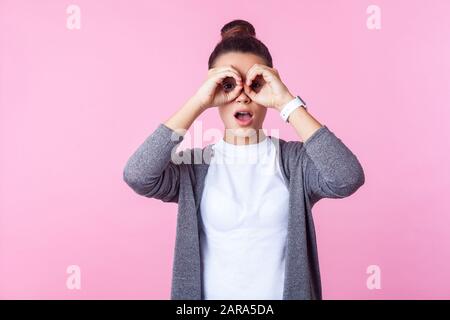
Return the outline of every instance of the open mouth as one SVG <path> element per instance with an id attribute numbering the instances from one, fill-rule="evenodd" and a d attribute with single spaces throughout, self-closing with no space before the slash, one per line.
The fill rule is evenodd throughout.
<path id="1" fill-rule="evenodd" d="M 234 115 L 238 124 L 241 126 L 247 126 L 251 125 L 254 116 L 253 113 L 252 113 L 248 111 L 237 111 Z"/>
<path id="2" fill-rule="evenodd" d="M 253 118 L 253 114 L 250 112 L 241 112 L 239 111 L 234 114 L 234 116 L 235 118 L 242 121 L 247 121 Z"/>

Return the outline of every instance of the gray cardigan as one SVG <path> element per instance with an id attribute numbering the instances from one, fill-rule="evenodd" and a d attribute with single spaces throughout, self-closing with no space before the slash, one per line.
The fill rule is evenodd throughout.
<path id="1" fill-rule="evenodd" d="M 315 203 L 322 198 L 343 198 L 352 195 L 365 181 L 364 171 L 357 158 L 340 139 L 323 124 L 306 142 L 294 141 L 286 141 L 280 138 L 271 137 L 277 149 L 283 175 L 289 190 L 289 213 L 283 300 L 322 299 L 322 295 L 318 255 L 313 219 L 311 210 Z M 123 171 L 123 179 L 137 194 L 167 202 L 178 203 L 177 225 L 172 275 L 171 300 L 203 300 L 202 287 L 202 264 L 199 245 L 199 227 L 200 203 L 205 178 L 213 151 L 212 143 L 202 148 L 187 148 L 175 154 L 178 145 L 185 138 L 161 122 L 128 160 Z"/>

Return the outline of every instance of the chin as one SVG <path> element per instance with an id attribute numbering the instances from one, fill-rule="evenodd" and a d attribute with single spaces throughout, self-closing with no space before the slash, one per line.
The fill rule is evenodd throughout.
<path id="1" fill-rule="evenodd" d="M 235 136 L 240 137 L 248 137 L 255 136 L 258 132 L 258 130 L 254 128 L 250 127 L 238 127 L 234 128 L 231 128 L 227 129 L 229 133 Z"/>

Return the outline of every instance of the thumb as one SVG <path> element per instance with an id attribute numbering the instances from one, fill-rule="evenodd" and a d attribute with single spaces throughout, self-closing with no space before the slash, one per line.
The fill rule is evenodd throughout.
<path id="1" fill-rule="evenodd" d="M 239 96 L 241 92 L 242 88 L 241 84 L 240 86 L 238 83 L 235 87 L 228 95 L 230 97 L 230 101 L 233 100 Z"/>
<path id="2" fill-rule="evenodd" d="M 253 100 L 256 95 L 256 92 L 251 89 L 251 87 L 246 84 L 244 84 L 244 90 L 247 95 Z"/>

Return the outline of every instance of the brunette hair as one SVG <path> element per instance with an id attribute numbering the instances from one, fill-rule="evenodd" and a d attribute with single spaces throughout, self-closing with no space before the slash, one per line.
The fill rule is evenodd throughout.
<path id="1" fill-rule="evenodd" d="M 247 21 L 238 19 L 229 22 L 224 25 L 221 30 L 221 34 L 222 40 L 218 42 L 210 56 L 208 62 L 208 69 L 211 69 L 215 61 L 219 55 L 230 52 L 235 52 L 252 53 L 259 56 L 265 60 L 267 66 L 272 67 L 272 58 L 268 49 L 256 36 L 255 29 L 252 24 Z"/>

